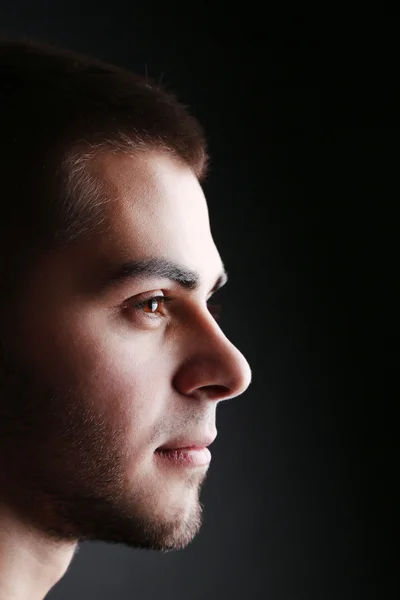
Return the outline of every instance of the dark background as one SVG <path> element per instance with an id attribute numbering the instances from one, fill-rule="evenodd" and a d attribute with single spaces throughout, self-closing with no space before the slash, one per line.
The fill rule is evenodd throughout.
<path id="1" fill-rule="evenodd" d="M 200 534 L 185 551 L 163 555 L 96 543 L 82 545 L 67 574 L 48 596 L 50 600 L 81 599 L 154 599 L 221 600 L 225 599 L 320 600 L 390 599 L 398 597 L 398 526 L 395 487 L 398 476 L 395 406 L 397 299 L 397 220 L 399 156 L 397 34 L 390 30 L 391 15 L 381 23 L 365 12 L 352 20 L 348 12 L 336 15 L 277 14 L 248 2 L 241 8 L 218 3 L 211 8 L 201 4 L 114 2 L 103 8 L 92 1 L 1 3 L 0 33 L 25 35 L 66 46 L 169 82 L 207 129 L 213 169 L 205 186 L 214 237 L 231 278 L 221 297 L 225 304 L 222 328 L 248 359 L 253 371 L 253 383 L 245 395 L 219 407 L 212 463 L 203 495 L 205 522 Z"/>

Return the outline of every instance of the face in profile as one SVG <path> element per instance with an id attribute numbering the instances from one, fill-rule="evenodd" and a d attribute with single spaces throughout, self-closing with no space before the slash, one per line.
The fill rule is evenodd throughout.
<path id="1" fill-rule="evenodd" d="M 102 232 L 43 258 L 30 273 L 16 307 L 12 331 L 1 360 L 1 485 L 6 494 L 5 501 L 22 521 L 59 540 L 99 540 L 167 551 L 185 547 L 200 529 L 202 510 L 199 495 L 209 467 L 207 451 L 175 452 L 158 449 L 208 445 L 216 436 L 216 408 L 219 402 L 243 394 L 251 380 L 250 367 L 240 352 L 224 335 L 209 309 L 211 292 L 224 267 L 211 234 L 206 201 L 193 171 L 166 155 L 148 153 L 135 158 L 123 155 L 103 156 L 95 165 L 108 199 Z M 141 265 L 153 266 L 152 276 L 137 268 Z M 194 271 L 198 276 L 197 286 L 191 279 Z"/>

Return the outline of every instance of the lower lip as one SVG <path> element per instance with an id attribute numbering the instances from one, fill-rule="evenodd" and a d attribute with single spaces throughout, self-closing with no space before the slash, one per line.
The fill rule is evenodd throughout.
<path id="1" fill-rule="evenodd" d="M 155 453 L 159 459 L 168 464 L 175 466 L 190 467 L 205 466 L 209 464 L 211 460 L 211 454 L 208 448 L 204 447 L 205 448 L 182 448 L 174 450 L 156 450 Z"/>

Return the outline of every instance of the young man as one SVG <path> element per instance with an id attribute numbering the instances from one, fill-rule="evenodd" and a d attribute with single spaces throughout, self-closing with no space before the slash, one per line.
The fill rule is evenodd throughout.
<path id="1" fill-rule="evenodd" d="M 31 42 L 3 40 L 0 44 L 1 172 L 1 196 L 0 477 L 0 597 L 16 600 L 41 600 L 65 573 L 80 541 L 99 540 L 164 551 L 186 547 L 202 526 L 199 493 L 209 466 L 210 455 L 207 448 L 216 437 L 216 404 L 244 393 L 252 377 L 247 360 L 225 336 L 213 316 L 212 293 L 227 281 L 223 263 L 211 235 L 206 201 L 200 184 L 206 173 L 207 156 L 201 127 L 168 91 L 148 79 L 115 67 L 50 46 Z"/>

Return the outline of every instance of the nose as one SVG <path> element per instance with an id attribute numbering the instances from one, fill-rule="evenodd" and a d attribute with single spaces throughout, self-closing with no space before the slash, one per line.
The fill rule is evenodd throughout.
<path id="1" fill-rule="evenodd" d="M 175 377 L 174 384 L 177 390 L 182 394 L 219 401 L 231 399 L 244 393 L 251 383 L 252 374 L 250 366 L 247 360 L 234 344 L 230 341 L 215 323 L 208 331 L 191 337 L 190 349 L 186 348 L 186 357 Z"/>

